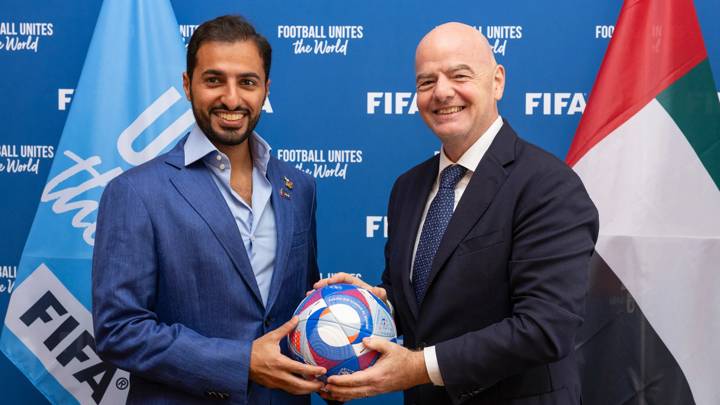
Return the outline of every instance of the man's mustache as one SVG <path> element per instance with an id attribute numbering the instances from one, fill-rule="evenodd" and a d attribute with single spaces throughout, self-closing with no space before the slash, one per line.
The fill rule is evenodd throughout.
<path id="1" fill-rule="evenodd" d="M 246 108 L 242 107 L 238 107 L 234 109 L 229 109 L 227 106 L 223 105 L 217 105 L 219 106 L 215 106 L 210 109 L 210 113 L 218 112 L 238 112 L 243 113 L 247 115 L 250 115 L 250 110 Z"/>

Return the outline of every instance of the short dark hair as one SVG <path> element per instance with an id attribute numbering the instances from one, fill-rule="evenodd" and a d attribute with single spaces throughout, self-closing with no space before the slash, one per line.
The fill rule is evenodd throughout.
<path id="1" fill-rule="evenodd" d="M 271 47 L 267 39 L 257 32 L 253 26 L 244 18 L 238 15 L 225 15 L 203 23 L 194 31 L 187 48 L 186 70 L 189 80 L 192 80 L 193 72 L 197 62 L 196 54 L 203 43 L 213 41 L 224 42 L 253 41 L 257 47 L 260 55 L 263 61 L 263 66 L 267 81 L 269 79 L 272 51 Z"/>

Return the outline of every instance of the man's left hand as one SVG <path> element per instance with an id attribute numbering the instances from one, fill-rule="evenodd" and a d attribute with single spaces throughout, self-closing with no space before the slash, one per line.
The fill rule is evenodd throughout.
<path id="1" fill-rule="evenodd" d="M 368 349 L 380 352 L 381 356 L 373 366 L 364 370 L 347 375 L 337 375 L 329 377 L 323 391 L 327 390 L 332 399 L 346 402 L 352 399 L 369 397 L 389 392 L 407 389 L 414 386 L 431 382 L 426 369 L 423 351 L 411 351 L 399 345 L 380 338 L 363 338 L 363 343 Z"/>

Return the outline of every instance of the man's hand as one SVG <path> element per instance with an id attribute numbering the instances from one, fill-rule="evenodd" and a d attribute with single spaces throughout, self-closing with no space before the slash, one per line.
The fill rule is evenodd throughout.
<path id="1" fill-rule="evenodd" d="M 371 286 L 360 279 L 349 274 L 340 272 L 335 274 L 331 277 L 320 280 L 313 285 L 313 289 L 318 289 L 330 284 L 336 284 L 340 283 L 351 284 L 365 289 L 369 291 L 386 303 L 387 303 L 387 293 L 384 288 Z M 312 292 L 308 292 L 309 295 Z"/>
<path id="2" fill-rule="evenodd" d="M 381 356 L 373 366 L 364 370 L 347 375 L 337 375 L 329 377 L 328 382 L 324 389 L 330 393 L 330 399 L 346 402 L 352 399 L 369 397 L 388 392 L 404 390 L 414 386 L 431 382 L 426 369 L 423 352 L 419 351 L 411 351 L 399 345 L 380 338 L 363 338 L 363 342 L 368 349 L 380 352 Z"/>
<path id="3" fill-rule="evenodd" d="M 255 340 L 252 345 L 250 364 L 249 378 L 254 382 L 272 389 L 278 388 L 295 395 L 303 395 L 318 391 L 324 385 L 322 383 L 314 378 L 326 374 L 326 368 L 308 365 L 292 360 L 282 354 L 279 345 L 280 340 L 291 332 L 298 322 L 298 318 L 294 317 L 278 328 Z"/>

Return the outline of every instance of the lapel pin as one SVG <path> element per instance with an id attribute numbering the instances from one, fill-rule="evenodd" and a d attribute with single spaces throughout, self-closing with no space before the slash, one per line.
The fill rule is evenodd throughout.
<path id="1" fill-rule="evenodd" d="M 283 178 L 285 187 L 289 190 L 291 190 L 294 188 L 294 184 L 289 178 L 284 176 Z"/>
<path id="2" fill-rule="evenodd" d="M 281 188 L 279 191 L 280 196 L 283 198 L 291 199 L 290 198 L 290 194 L 288 192 Z"/>

